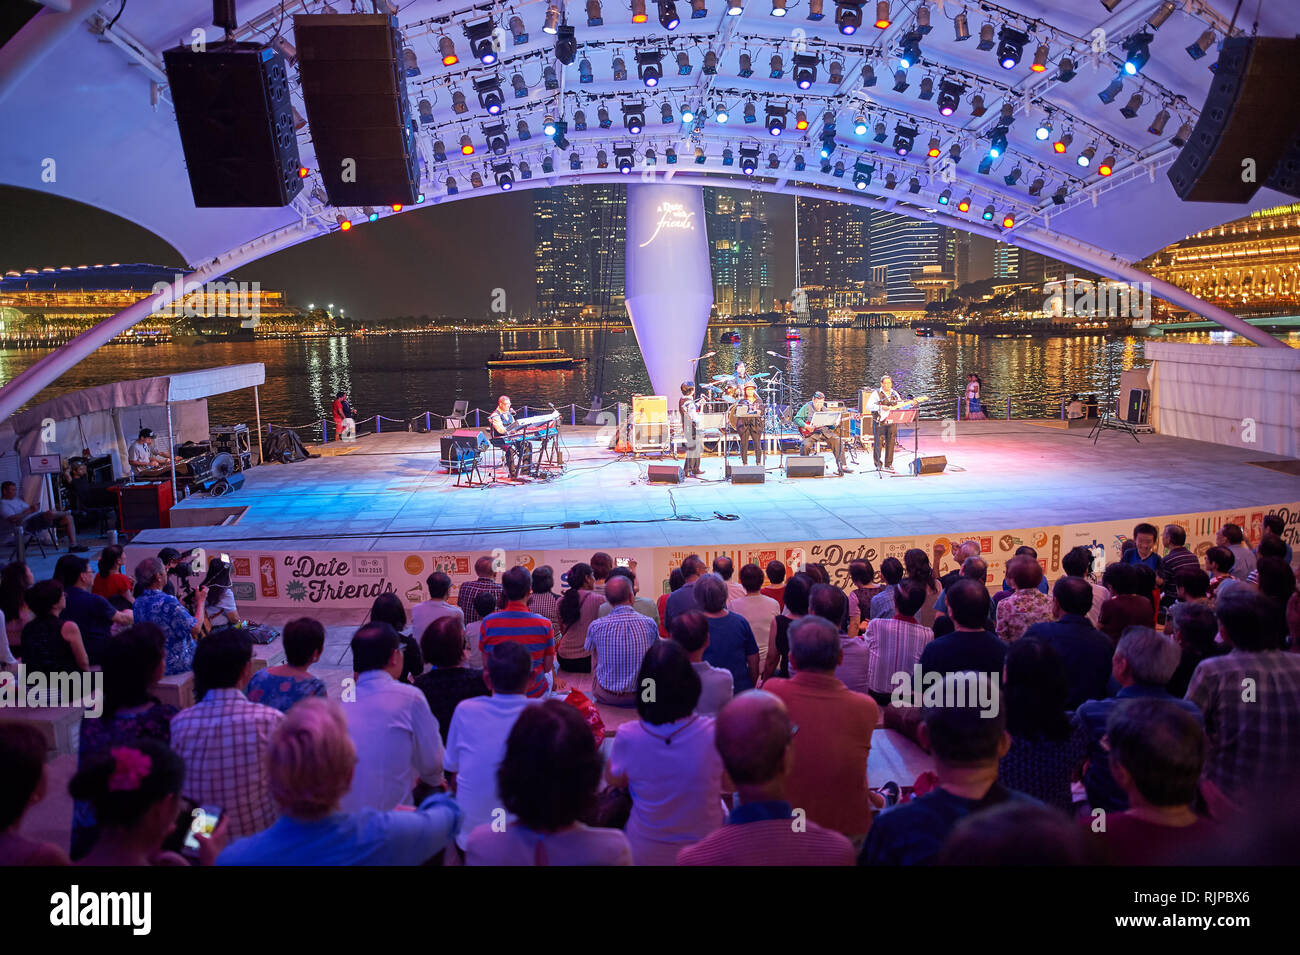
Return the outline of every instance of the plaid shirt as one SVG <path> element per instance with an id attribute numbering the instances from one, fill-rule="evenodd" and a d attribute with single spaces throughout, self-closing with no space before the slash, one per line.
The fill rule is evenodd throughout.
<path id="1" fill-rule="evenodd" d="M 924 626 L 911 617 L 875 618 L 869 621 L 864 638 L 869 654 L 867 685 L 872 692 L 892 694 L 894 688 L 891 679 L 895 673 L 905 672 L 910 676 L 914 667 L 919 661 L 926 644 L 934 638 L 933 630 Z"/>
<path id="2" fill-rule="evenodd" d="M 465 624 L 468 625 L 479 620 L 480 616 L 474 611 L 474 600 L 479 593 L 488 592 L 492 593 L 497 600 L 499 605 L 502 592 L 502 586 L 494 579 L 481 577 L 460 586 L 457 598 L 457 606 L 463 611 Z"/>
<path id="3" fill-rule="evenodd" d="M 278 815 L 270 794 L 265 758 L 272 731 L 285 716 L 279 710 L 249 701 L 239 689 L 209 689 L 202 701 L 176 715 L 171 721 L 171 747 L 185 762 L 184 795 L 199 804 L 221 807 L 229 820 L 229 833 L 232 841 L 268 828 Z"/>
<path id="4" fill-rule="evenodd" d="M 1227 795 L 1236 798 L 1247 796 L 1254 788 L 1272 782 L 1279 773 L 1288 770 L 1300 760 L 1300 655 L 1281 651 L 1248 652 L 1237 649 L 1225 655 L 1203 660 L 1193 673 L 1185 698 L 1201 708 L 1211 746 L 1204 775 Z"/>
<path id="5" fill-rule="evenodd" d="M 660 639 L 657 623 L 639 613 L 631 605 L 619 605 L 607 615 L 592 622 L 588 629 L 585 648 L 596 653 L 595 680 L 604 689 L 612 693 L 626 693 L 635 690 L 637 674 L 647 651 Z"/>

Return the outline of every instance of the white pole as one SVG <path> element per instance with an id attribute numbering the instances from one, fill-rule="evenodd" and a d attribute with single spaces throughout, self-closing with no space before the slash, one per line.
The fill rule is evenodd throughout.
<path id="1" fill-rule="evenodd" d="M 169 400 L 166 405 L 167 411 L 168 434 L 169 438 L 168 452 L 170 456 L 170 462 L 171 480 L 173 495 L 173 505 L 177 500 L 177 489 L 175 456 L 175 444 L 174 439 L 171 402 Z"/>
<path id="2" fill-rule="evenodd" d="M 263 452 L 262 437 L 260 417 L 260 401 L 259 397 L 258 386 L 253 386 L 255 402 L 255 408 L 256 424 L 258 437 L 259 451 L 258 464 L 263 463 Z"/>

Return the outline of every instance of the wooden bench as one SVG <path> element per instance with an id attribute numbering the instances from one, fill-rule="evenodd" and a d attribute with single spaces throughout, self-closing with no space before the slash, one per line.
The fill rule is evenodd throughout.
<path id="1" fill-rule="evenodd" d="M 182 673 L 165 676 L 151 688 L 153 694 L 160 702 L 184 709 L 194 705 L 194 675 L 192 671 L 187 671 Z"/>
<path id="2" fill-rule="evenodd" d="M 45 739 L 51 758 L 57 755 L 76 755 L 78 751 L 81 720 L 85 711 L 81 706 L 64 707 L 35 707 L 7 708 L 0 713 L 5 718 L 26 722 L 38 729 Z"/>

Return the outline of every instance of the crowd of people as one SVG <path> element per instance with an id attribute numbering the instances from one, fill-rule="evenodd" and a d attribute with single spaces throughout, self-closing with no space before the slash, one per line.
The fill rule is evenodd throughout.
<path id="1" fill-rule="evenodd" d="M 27 722 L 0 719 L 0 864 L 213 865 L 331 864 L 650 865 L 1265 862 L 1295 835 L 1292 822 L 1255 808 L 1287 784 L 1300 757 L 1300 595 L 1279 518 L 1271 515 L 1256 549 L 1229 523 L 1201 561 L 1187 549 L 1183 527 L 1139 524 L 1122 555 L 1095 578 L 1092 551 L 1075 547 L 1050 586 L 1034 549 L 1021 547 L 995 582 L 975 540 L 955 547 L 952 570 L 940 576 L 944 549 L 849 564 L 835 580 L 823 565 L 748 564 L 686 556 L 657 601 L 641 595 L 636 570 L 600 551 L 558 579 L 551 567 L 503 569 L 484 556 L 454 598 L 447 574 L 428 575 L 428 599 L 407 608 L 396 594 L 383 594 L 350 640 L 352 674 L 336 700 L 313 670 L 327 644 L 323 624 L 305 616 L 284 626 L 284 663 L 259 670 L 248 629 L 209 620 L 238 613 L 202 589 L 177 597 L 166 551 L 121 574 L 121 548 L 106 548 L 96 569 L 76 553 L 60 556 L 53 579 L 38 581 L 19 563 L 0 570 L 4 663 L 47 673 L 102 670 L 103 712 L 81 723 L 69 845 L 53 845 L 24 835 L 23 817 L 48 794 L 45 738 Z M 883 728 L 916 745 L 934 767 L 913 779 L 869 779 L 869 753 Z M 159 702 L 151 690 L 164 675 L 192 671 L 196 704 L 182 709 Z M 621 710 L 626 717 L 608 732 L 604 719 Z M 191 837 L 191 820 L 216 821 Z"/>

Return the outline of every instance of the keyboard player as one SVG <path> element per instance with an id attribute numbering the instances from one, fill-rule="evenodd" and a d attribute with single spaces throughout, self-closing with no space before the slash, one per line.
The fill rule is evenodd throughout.
<path id="1" fill-rule="evenodd" d="M 494 433 L 492 443 L 504 449 L 510 480 L 516 482 L 520 481 L 520 467 L 521 461 L 525 470 L 531 466 L 531 446 L 522 433 L 514 431 L 517 419 L 513 412 L 510 396 L 501 395 L 497 406 L 488 419 Z"/>
<path id="2" fill-rule="evenodd" d="M 142 472 L 147 472 L 170 464 L 171 460 L 170 454 L 154 447 L 156 437 L 152 429 L 142 428 L 139 432 L 137 440 L 130 445 L 128 451 L 128 462 L 133 474 L 140 477 Z"/>

